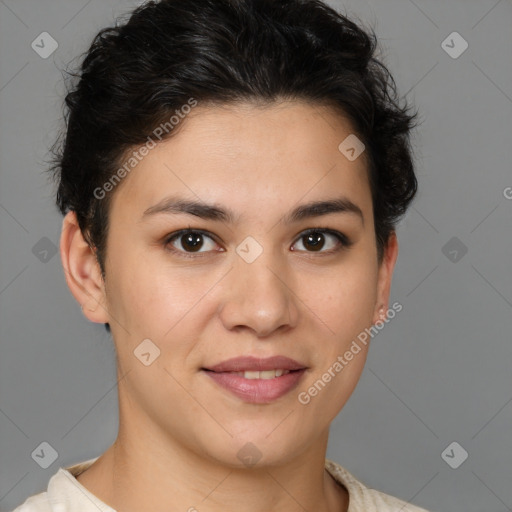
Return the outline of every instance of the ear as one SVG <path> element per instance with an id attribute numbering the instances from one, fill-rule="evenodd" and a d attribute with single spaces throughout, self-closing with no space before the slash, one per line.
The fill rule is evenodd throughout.
<path id="1" fill-rule="evenodd" d="M 375 306 L 373 322 L 374 323 L 379 320 L 385 320 L 387 316 L 387 312 L 389 308 L 388 304 L 392 278 L 393 273 L 398 254 L 398 243 L 396 233 L 394 230 L 390 236 L 387 244 L 385 248 L 382 262 L 379 268 L 377 298 Z"/>
<path id="2" fill-rule="evenodd" d="M 75 212 L 71 211 L 64 216 L 60 241 L 60 253 L 66 281 L 71 292 L 82 308 L 83 313 L 90 321 L 98 323 L 109 323 L 109 315 L 106 306 L 106 298 L 104 282 L 95 253 L 85 240 L 79 227 Z"/>

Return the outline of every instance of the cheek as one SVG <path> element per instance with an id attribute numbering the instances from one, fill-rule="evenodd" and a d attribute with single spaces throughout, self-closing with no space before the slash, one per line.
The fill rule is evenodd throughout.
<path id="1" fill-rule="evenodd" d="M 351 272 L 346 274 L 340 273 L 337 279 L 326 280 L 324 293 L 318 293 L 311 303 L 311 308 L 321 321 L 317 322 L 324 334 L 316 336 L 315 364 L 311 373 L 297 395 L 299 406 L 305 408 L 303 413 L 317 422 L 327 425 L 336 417 L 355 389 L 365 365 L 370 339 L 365 331 L 371 324 L 375 294 L 373 283 L 369 282 L 366 273 Z"/>
<path id="2" fill-rule="evenodd" d="M 111 271 L 110 278 L 109 308 L 111 313 L 127 329 L 121 335 L 125 338 L 127 330 L 134 339 L 152 338 L 163 347 L 169 344 L 178 333 L 183 337 L 183 329 L 189 319 L 195 319 L 189 333 L 193 337 L 203 328 L 209 317 L 204 310 L 204 305 L 209 303 L 205 295 L 222 277 L 225 270 L 220 269 L 215 272 L 193 267 L 180 267 L 166 260 L 165 254 L 151 259 L 135 252 L 132 256 L 126 252 L 122 258 L 118 258 L 119 264 Z"/>
<path id="3" fill-rule="evenodd" d="M 370 264 L 366 265 L 359 264 L 353 265 L 348 264 L 320 278 L 316 277 L 303 278 L 301 285 L 302 296 L 307 298 L 306 302 L 324 323 L 327 332 L 335 336 L 341 342 L 351 335 L 355 335 L 371 323 L 377 291 L 376 271 Z"/>
<path id="4" fill-rule="evenodd" d="M 316 364 L 314 370 L 301 390 L 299 401 L 301 407 L 305 407 L 305 413 L 321 422 L 329 423 L 339 412 L 353 392 L 364 368 L 370 340 L 365 331 L 371 325 L 376 295 L 377 271 L 370 259 L 360 254 L 339 269 L 320 280 L 314 279 L 319 286 L 314 287 L 315 292 L 309 295 L 308 305 L 321 320 L 322 330 L 325 334 L 322 345 L 322 350 L 317 352 Z"/>

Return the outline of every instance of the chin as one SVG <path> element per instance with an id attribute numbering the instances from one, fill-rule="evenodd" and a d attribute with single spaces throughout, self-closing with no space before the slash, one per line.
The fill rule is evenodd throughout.
<path id="1" fill-rule="evenodd" d="M 273 422 L 271 426 L 265 430 L 249 429 L 244 433 L 236 436 L 229 441 L 229 445 L 221 455 L 225 462 L 236 467 L 248 467 L 277 466 L 287 462 L 297 455 L 297 446 L 301 444 L 299 440 L 295 439 L 293 433 L 286 429 L 280 430 L 279 422 Z M 235 457 L 230 457 L 225 461 L 226 452 L 233 453 Z"/>

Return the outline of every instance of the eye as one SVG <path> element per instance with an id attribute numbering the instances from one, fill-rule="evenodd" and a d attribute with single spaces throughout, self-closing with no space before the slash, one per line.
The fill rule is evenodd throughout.
<path id="1" fill-rule="evenodd" d="M 184 229 L 166 236 L 164 244 L 167 249 L 184 257 L 188 257 L 193 258 L 200 254 L 207 253 L 215 249 L 216 243 L 212 236 L 202 230 L 192 229 Z M 301 233 L 300 237 L 294 245 L 301 241 L 304 248 L 299 250 L 307 252 L 318 252 L 324 254 L 329 254 L 337 252 L 352 245 L 352 243 L 348 237 L 342 233 L 337 231 L 324 228 L 311 228 Z M 217 251 L 223 252 L 224 248 Z M 297 250 L 292 247 L 292 251 Z"/>
<path id="2" fill-rule="evenodd" d="M 215 248 L 216 244 L 212 237 L 200 230 L 184 229 L 172 234 L 166 238 L 165 245 L 167 247 L 173 252 L 178 252 L 185 256 L 189 256 L 186 254 L 201 253 L 207 252 Z"/>
<path id="3" fill-rule="evenodd" d="M 322 228 L 311 228 L 302 233 L 297 241 L 302 243 L 303 247 L 306 247 L 306 252 L 312 252 L 333 253 L 345 248 L 349 247 L 352 243 L 347 236 L 340 232 L 333 230 Z M 322 251 L 326 245 L 326 237 L 327 239 L 327 250 Z M 331 240 L 329 243 L 329 237 Z"/>

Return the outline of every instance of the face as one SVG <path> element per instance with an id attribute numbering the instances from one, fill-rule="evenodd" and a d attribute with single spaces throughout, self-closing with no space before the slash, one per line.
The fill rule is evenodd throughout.
<path id="1" fill-rule="evenodd" d="M 351 394 L 359 378 L 366 359 L 368 344 L 359 343 L 360 350 L 349 360 L 344 356 L 360 333 L 377 321 L 379 306 L 386 307 L 396 251 L 389 251 L 383 264 L 378 266 L 371 198 L 364 154 L 350 162 L 337 147 L 352 132 L 349 123 L 329 109 L 293 102 L 262 108 L 246 105 L 194 109 L 174 137 L 152 148 L 117 188 L 112 199 L 106 261 L 106 289 L 100 283 L 92 293 L 105 305 L 89 315 L 93 321 L 110 323 L 117 353 L 120 382 L 120 423 L 159 432 L 192 451 L 228 465 L 241 466 L 236 453 L 249 442 L 257 448 L 262 464 L 283 461 L 306 449 L 324 434 Z M 217 364 L 244 356 L 262 359 L 281 355 L 296 362 L 295 370 L 275 378 L 273 373 L 243 374 L 210 371 Z M 240 360 L 227 370 L 258 369 Z M 290 361 L 280 360 L 268 363 L 276 369 L 286 369 Z"/>

